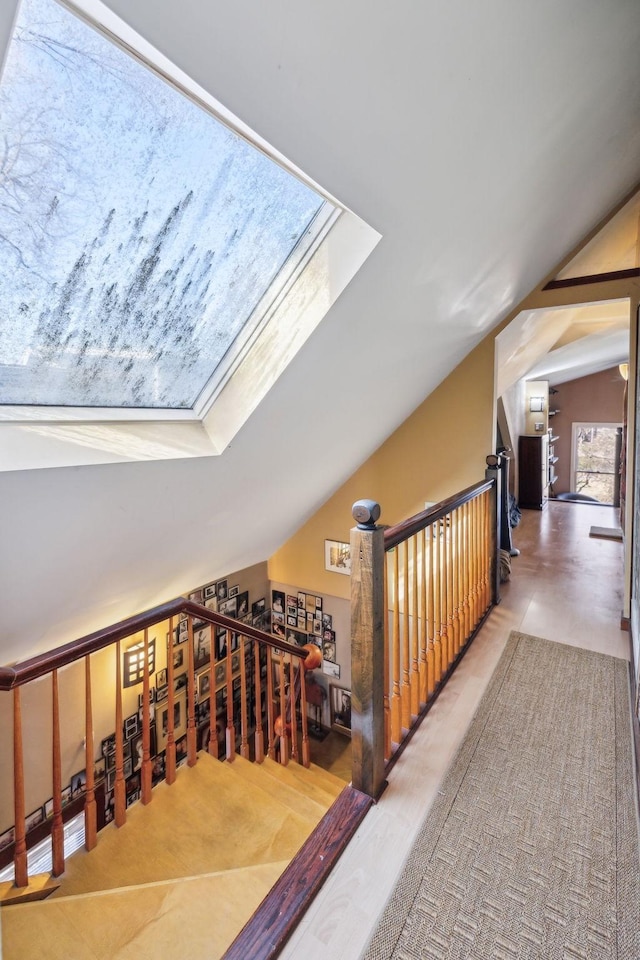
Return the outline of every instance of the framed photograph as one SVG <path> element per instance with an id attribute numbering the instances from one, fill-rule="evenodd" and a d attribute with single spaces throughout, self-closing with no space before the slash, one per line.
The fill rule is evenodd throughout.
<path id="1" fill-rule="evenodd" d="M 302 614 L 304 615 L 299 616 L 297 622 L 297 628 L 302 631 L 306 631 L 306 614 Z"/>
<path id="2" fill-rule="evenodd" d="M 236 617 L 241 619 L 247 616 L 249 612 L 249 595 L 248 591 L 244 591 L 236 595 L 237 606 Z"/>
<path id="3" fill-rule="evenodd" d="M 216 598 L 217 594 L 216 589 L 216 583 L 211 583 L 203 587 L 203 599 L 206 601 L 212 598 Z"/>
<path id="4" fill-rule="evenodd" d="M 272 622 L 274 623 L 285 624 L 285 616 L 283 613 L 273 612 L 272 615 Z"/>
<path id="5" fill-rule="evenodd" d="M 330 641 L 324 640 L 322 649 L 323 651 L 323 659 L 336 663 L 336 646 L 335 641 Z"/>
<path id="6" fill-rule="evenodd" d="M 110 735 L 102 740 L 101 751 L 103 756 L 105 757 L 115 752 L 115 732 Z"/>
<path id="7" fill-rule="evenodd" d="M 315 595 L 307 594 L 305 608 L 307 615 L 315 616 L 316 604 L 316 600 Z"/>
<path id="8" fill-rule="evenodd" d="M 296 627 L 297 625 L 297 618 L 296 616 L 292 616 L 288 614 L 286 619 L 287 625 L 287 626 Z"/>
<path id="9" fill-rule="evenodd" d="M 209 624 L 200 628 L 194 632 L 194 667 L 197 669 L 209 663 L 211 658 L 211 625 Z"/>
<path id="10" fill-rule="evenodd" d="M 140 722 L 138 713 L 135 713 L 125 719 L 123 726 L 123 735 L 125 740 L 129 740 L 139 733 L 139 726 Z"/>
<path id="11" fill-rule="evenodd" d="M 283 591 L 276 590 L 272 590 L 272 610 L 274 614 L 280 614 L 284 616 L 285 608 L 285 595 Z"/>
<path id="12" fill-rule="evenodd" d="M 301 646 L 302 646 L 308 642 L 308 637 L 306 633 L 295 629 L 287 629 L 285 638 L 287 642 Z"/>
<path id="13" fill-rule="evenodd" d="M 351 567 L 350 544 L 332 540 L 325 540 L 325 569 L 328 571 L 350 575 L 351 571 Z"/>
<path id="14" fill-rule="evenodd" d="M 25 831 L 27 834 L 45 820 L 44 808 L 45 807 L 41 806 L 25 817 Z"/>
<path id="15" fill-rule="evenodd" d="M 186 734 L 176 741 L 176 766 L 180 766 L 187 762 L 187 738 Z"/>
<path id="16" fill-rule="evenodd" d="M 323 632 L 322 623 L 321 619 L 315 617 L 312 622 L 312 631 L 315 637 L 321 637 Z"/>
<path id="17" fill-rule="evenodd" d="M 106 759 L 104 756 L 95 761 L 94 766 L 94 778 L 95 782 L 105 779 L 106 773 Z"/>
<path id="18" fill-rule="evenodd" d="M 323 612 L 322 617 L 323 627 L 328 629 L 332 629 L 332 615 L 327 613 Z"/>
<path id="19" fill-rule="evenodd" d="M 162 753 L 153 758 L 152 775 L 152 784 L 155 785 L 159 782 L 165 779 L 166 769 L 166 753 Z"/>
<path id="20" fill-rule="evenodd" d="M 254 618 L 260 617 L 265 613 L 266 609 L 266 598 L 263 597 L 256 601 L 252 603 L 251 608 L 251 613 Z"/>
<path id="21" fill-rule="evenodd" d="M 71 793 L 71 786 L 69 785 L 62 789 L 61 796 L 62 804 L 63 808 L 70 803 L 72 798 Z"/>
<path id="22" fill-rule="evenodd" d="M 240 654 L 235 652 L 232 656 L 231 665 L 232 671 L 232 675 L 238 672 L 240 668 Z"/>
<path id="23" fill-rule="evenodd" d="M 203 589 L 201 588 L 188 594 L 188 599 L 194 602 L 198 603 L 202 603 L 203 599 Z"/>
<path id="24" fill-rule="evenodd" d="M 210 696 L 206 699 L 201 701 L 196 704 L 196 722 L 200 724 L 210 720 L 210 715 L 211 707 Z"/>
<path id="25" fill-rule="evenodd" d="M 135 802 L 140 799 L 141 793 L 141 777 L 139 772 L 133 775 L 130 774 L 128 778 L 125 778 L 125 788 L 126 806 L 128 807 Z"/>
<path id="26" fill-rule="evenodd" d="M 297 595 L 297 602 L 298 608 L 306 609 L 306 593 L 299 591 Z"/>
<path id="27" fill-rule="evenodd" d="M 216 584 L 216 594 L 218 601 L 226 600 L 227 596 L 227 579 L 220 581 Z"/>
<path id="28" fill-rule="evenodd" d="M 186 689 L 182 688 L 175 696 L 173 707 L 174 709 L 173 719 L 174 723 L 174 740 L 176 741 L 186 733 L 187 718 L 186 705 Z M 166 749 L 168 730 L 169 716 L 169 704 L 166 702 L 156 707 L 156 740 L 158 752 L 162 752 Z"/>
<path id="29" fill-rule="evenodd" d="M 237 614 L 237 597 L 234 596 L 218 603 L 218 612 L 224 616 L 236 618 Z"/>
<path id="30" fill-rule="evenodd" d="M 216 597 L 212 597 L 204 601 L 204 606 L 212 612 L 218 612 L 218 601 Z"/>
<path id="31" fill-rule="evenodd" d="M 167 669 L 165 668 L 155 673 L 155 682 L 156 688 L 165 687 L 167 686 Z"/>
<path id="32" fill-rule="evenodd" d="M 211 673 L 209 669 L 197 675 L 197 680 L 198 700 L 201 701 L 209 697 L 211 688 Z"/>
<path id="33" fill-rule="evenodd" d="M 351 736 L 351 691 L 347 689 L 334 684 L 329 684 L 330 717 L 331 721 L 331 728 Z"/>
<path id="34" fill-rule="evenodd" d="M 215 664 L 215 687 L 217 688 L 225 683 L 226 677 L 226 661 Z"/>
<path id="35" fill-rule="evenodd" d="M 216 661 L 224 659 L 227 654 L 227 629 L 223 627 L 216 630 L 216 646 L 215 657 Z"/>
<path id="36" fill-rule="evenodd" d="M 228 593 L 228 598 L 232 598 L 237 596 L 239 592 L 239 585 L 234 585 L 233 587 L 229 588 Z"/>
<path id="37" fill-rule="evenodd" d="M 186 671 L 188 666 L 187 646 L 186 644 L 182 644 L 173 648 L 172 654 L 174 677 Z"/>
<path id="38" fill-rule="evenodd" d="M 155 704 L 163 701 L 167 699 L 168 693 L 168 686 L 166 683 L 165 685 L 156 689 Z"/>
<path id="39" fill-rule="evenodd" d="M 53 815 L 53 798 L 48 799 L 44 805 L 45 819 L 50 819 Z"/>
<path id="40" fill-rule="evenodd" d="M 335 679 L 340 679 L 340 665 L 334 662 L 326 660 L 323 660 L 322 670 L 323 674 L 333 677 Z"/>
<path id="41" fill-rule="evenodd" d="M 84 792 L 86 783 L 86 770 L 83 769 L 72 776 L 70 785 L 72 798 L 79 796 Z"/>
<path id="42" fill-rule="evenodd" d="M 272 624 L 272 634 L 284 640 L 285 634 L 285 628 L 283 624 L 274 620 Z"/>
<path id="43" fill-rule="evenodd" d="M 321 597 L 317 596 L 315 598 L 315 607 L 316 611 L 320 611 L 320 613 L 316 612 L 316 616 L 320 616 L 322 611 L 323 602 Z"/>

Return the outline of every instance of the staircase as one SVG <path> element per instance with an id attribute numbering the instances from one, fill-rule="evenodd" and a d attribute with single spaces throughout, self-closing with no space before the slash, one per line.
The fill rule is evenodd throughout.
<path id="1" fill-rule="evenodd" d="M 158 784 L 149 805 L 136 804 L 128 810 L 127 824 L 118 830 L 112 823 L 100 833 L 97 848 L 89 854 L 82 850 L 69 859 L 59 890 L 46 900 L 2 908 L 2 960 L 134 960 L 187 956 L 191 960 L 220 958 L 344 787 L 345 782 L 313 764 L 308 770 L 294 763 L 284 767 L 268 759 L 258 766 L 237 756 L 232 764 L 218 761 L 201 752 L 194 768 L 182 767 L 174 785 Z"/>

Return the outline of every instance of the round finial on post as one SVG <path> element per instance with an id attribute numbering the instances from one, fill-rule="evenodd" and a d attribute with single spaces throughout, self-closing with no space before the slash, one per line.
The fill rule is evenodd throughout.
<path id="1" fill-rule="evenodd" d="M 381 512 L 380 505 L 375 501 L 367 499 L 363 499 L 354 503 L 352 509 L 352 515 L 357 524 L 358 529 L 365 530 L 372 530 L 376 529 L 376 522 L 380 516 Z"/>

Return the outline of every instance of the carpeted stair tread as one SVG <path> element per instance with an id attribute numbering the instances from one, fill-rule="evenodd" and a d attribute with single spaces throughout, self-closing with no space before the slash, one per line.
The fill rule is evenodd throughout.
<path id="1" fill-rule="evenodd" d="M 254 789 L 263 791 L 301 815 L 306 817 L 316 825 L 332 804 L 334 798 L 325 792 L 313 787 L 313 783 L 298 785 L 298 781 L 292 777 L 288 780 L 272 773 L 269 766 L 254 763 L 237 756 L 233 761 L 234 773 L 252 785 Z M 310 781 L 314 774 L 309 774 Z M 315 792 L 315 797 L 311 796 Z"/>
<path id="2" fill-rule="evenodd" d="M 2 947 L 5 960 L 25 960 L 36 957 L 40 960 L 157 960 L 164 957 L 188 956 L 190 960 L 213 960 L 221 956 L 287 866 L 287 860 L 218 873 L 92 893 L 59 899 L 2 908 Z"/>
<path id="3" fill-rule="evenodd" d="M 201 753 L 194 768 L 182 767 L 173 786 L 161 783 L 154 789 L 151 803 L 144 807 L 139 802 L 128 809 L 126 825 L 119 829 L 112 823 L 99 833 L 97 848 L 90 853 L 80 851 L 68 860 L 60 888 L 54 895 L 54 899 L 91 890 L 99 890 L 199 874 L 288 859 L 294 856 L 315 825 L 315 819 L 292 809 L 257 787 L 251 789 L 244 778 L 234 772 L 233 766 Z"/>
<path id="4" fill-rule="evenodd" d="M 341 794 L 345 786 L 345 781 L 327 770 L 312 763 L 306 768 L 296 762 L 291 762 L 285 766 L 267 757 L 262 765 L 269 774 L 293 785 L 299 785 L 303 791 L 309 791 L 308 795 L 322 803 L 328 797 L 331 803 Z"/>

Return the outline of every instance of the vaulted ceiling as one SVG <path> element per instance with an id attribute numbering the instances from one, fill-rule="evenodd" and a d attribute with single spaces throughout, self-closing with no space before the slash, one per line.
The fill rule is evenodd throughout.
<path id="1" fill-rule="evenodd" d="M 555 267 L 634 185 L 640 176 L 640 8 L 635 0 L 540 0 L 536 3 L 413 0 L 398 5 L 379 0 L 277 0 L 267 3 L 209 0 L 109 0 L 106 5 L 318 183 L 383 235 L 372 255 L 223 455 L 215 458 L 7 472 L 0 479 L 3 518 L 0 546 L 2 660 L 45 647 L 149 606 L 203 581 L 268 557 L 395 428 L 473 346 Z M 0 9 L 0 45 L 7 42 L 17 0 L 5 0 Z"/>

